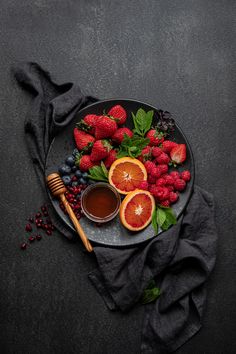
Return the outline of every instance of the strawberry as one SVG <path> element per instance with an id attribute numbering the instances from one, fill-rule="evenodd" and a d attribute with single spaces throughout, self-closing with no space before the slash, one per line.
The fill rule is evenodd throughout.
<path id="1" fill-rule="evenodd" d="M 112 140 L 120 145 L 123 140 L 125 135 L 125 134 L 129 136 L 130 137 L 134 136 L 133 135 L 133 133 L 129 128 L 125 127 L 122 127 L 117 129 L 112 137 Z"/>
<path id="2" fill-rule="evenodd" d="M 158 164 L 167 164 L 171 161 L 170 160 L 169 156 L 165 153 L 164 152 L 160 154 L 155 160 Z"/>
<path id="3" fill-rule="evenodd" d="M 178 171 L 173 171 L 170 173 L 170 177 L 171 176 L 175 179 L 180 178 L 180 175 Z"/>
<path id="4" fill-rule="evenodd" d="M 106 140 L 97 140 L 93 145 L 90 157 L 92 162 L 99 161 L 100 161 L 108 156 L 109 153 L 112 148 L 112 147 L 108 141 Z"/>
<path id="5" fill-rule="evenodd" d="M 152 129 L 147 132 L 146 137 L 150 139 L 149 145 L 154 146 L 156 146 L 160 144 L 164 141 L 163 133 L 156 130 L 157 129 Z"/>
<path id="6" fill-rule="evenodd" d="M 161 148 L 163 152 L 167 153 L 171 153 L 170 152 L 172 149 L 173 148 L 178 145 L 178 144 L 172 141 L 166 140 L 164 142 L 163 140 L 162 146 Z"/>
<path id="7" fill-rule="evenodd" d="M 174 184 L 175 190 L 179 191 L 183 191 L 186 187 L 186 182 L 182 179 L 179 178 L 175 180 Z"/>
<path id="8" fill-rule="evenodd" d="M 162 149 L 158 147 L 153 147 L 152 151 L 152 155 L 153 157 L 157 157 L 162 154 Z"/>
<path id="9" fill-rule="evenodd" d="M 77 128 L 84 131 L 89 133 L 93 135 L 95 133 L 95 129 L 96 121 L 99 116 L 98 116 L 94 114 L 89 114 L 85 116 L 80 122 L 76 124 Z"/>
<path id="10" fill-rule="evenodd" d="M 150 146 L 146 146 L 146 147 L 142 149 L 141 153 L 142 154 L 138 156 L 137 159 L 144 163 L 145 162 L 151 158 L 152 147 Z"/>
<path id="11" fill-rule="evenodd" d="M 118 125 L 121 125 L 125 123 L 127 116 L 127 114 L 124 108 L 120 105 L 115 105 L 109 110 L 108 115 L 112 117 L 116 121 Z"/>
<path id="12" fill-rule="evenodd" d="M 98 164 L 93 162 L 92 163 L 90 156 L 91 155 L 82 155 L 77 165 L 81 171 L 85 172 L 88 171 L 88 170 Z"/>
<path id="13" fill-rule="evenodd" d="M 86 148 L 86 149 L 92 146 L 92 145 L 95 140 L 95 138 L 91 135 L 83 131 L 78 129 L 79 128 L 74 128 L 74 136 L 75 142 L 77 147 L 80 151 Z"/>
<path id="14" fill-rule="evenodd" d="M 113 149 L 109 151 L 108 155 L 104 161 L 104 163 L 107 169 L 109 169 L 112 164 L 117 158 L 117 151 Z"/>
<path id="15" fill-rule="evenodd" d="M 179 164 L 183 163 L 186 159 L 186 145 L 184 144 L 179 144 L 173 148 L 172 149 L 170 152 L 170 155 L 171 159 L 174 163 Z"/>
<path id="16" fill-rule="evenodd" d="M 117 126 L 116 122 L 107 116 L 103 116 L 105 115 L 101 116 L 97 119 L 95 130 L 95 138 L 98 140 L 105 138 L 112 137 L 112 136 L 115 132 L 117 130 Z"/>
<path id="17" fill-rule="evenodd" d="M 172 191 L 170 191 L 169 197 L 169 201 L 172 203 L 174 203 L 178 200 L 179 196 L 178 193 L 176 193 Z"/>
<path id="18" fill-rule="evenodd" d="M 181 178 L 186 182 L 190 181 L 191 177 L 191 175 L 190 171 L 186 170 L 181 173 Z"/>

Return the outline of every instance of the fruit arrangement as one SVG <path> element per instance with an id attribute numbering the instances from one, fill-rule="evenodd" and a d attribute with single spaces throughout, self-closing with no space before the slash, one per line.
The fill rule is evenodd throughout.
<path id="1" fill-rule="evenodd" d="M 91 181 L 104 181 L 110 183 L 121 195 L 125 196 L 122 202 L 120 210 L 120 220 L 125 227 L 133 231 L 139 231 L 146 227 L 151 221 L 156 233 L 159 227 L 164 231 L 177 221 L 170 205 L 177 201 L 191 178 L 191 173 L 187 170 L 179 169 L 186 159 L 186 145 L 169 139 L 175 128 L 174 120 L 169 112 L 151 110 L 146 113 L 141 107 L 136 113 L 132 112 L 133 130 L 126 126 L 127 113 L 121 105 L 115 105 L 107 112 L 100 115 L 90 114 L 84 116 L 82 120 L 76 124 L 73 132 L 76 148 L 73 152 L 58 169 L 64 183 L 68 189 L 67 198 L 79 219 L 82 215 L 80 200 L 81 193 Z"/>

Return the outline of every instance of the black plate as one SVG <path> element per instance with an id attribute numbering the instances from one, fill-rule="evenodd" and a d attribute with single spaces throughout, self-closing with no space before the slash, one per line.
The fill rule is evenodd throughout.
<path id="1" fill-rule="evenodd" d="M 45 176 L 53 172 L 57 172 L 58 166 L 62 164 L 67 156 L 70 155 L 75 147 L 73 136 L 73 131 L 75 124 L 87 114 L 102 114 L 104 110 L 107 111 L 113 106 L 117 104 L 121 104 L 126 109 L 128 117 L 126 123 L 128 127 L 133 128 L 131 116 L 131 112 L 135 112 L 141 107 L 146 111 L 153 109 L 155 112 L 156 108 L 148 104 L 133 100 L 125 99 L 111 99 L 109 100 L 101 101 L 93 104 L 85 108 L 78 112 L 70 124 L 53 140 L 48 153 L 45 169 Z M 151 224 L 142 231 L 134 233 L 129 231 L 121 225 L 118 215 L 115 219 L 110 222 L 99 227 L 85 217 L 81 218 L 80 222 L 89 239 L 99 244 L 114 246 L 129 246 L 141 243 L 156 236 L 155 235 Z M 181 193 L 178 202 L 173 205 L 173 208 L 178 218 L 182 214 L 187 204 L 192 192 L 194 177 L 194 161 L 192 152 L 189 144 L 184 134 L 177 124 L 174 132 L 170 139 L 180 143 L 185 143 L 187 146 L 187 158 L 183 166 L 178 170 L 189 169 L 192 175 L 191 181 L 188 183 L 185 191 Z M 58 215 L 71 229 L 75 231 L 73 225 L 69 219 L 61 210 L 59 206 L 58 200 L 53 198 L 49 192 L 50 200 Z"/>

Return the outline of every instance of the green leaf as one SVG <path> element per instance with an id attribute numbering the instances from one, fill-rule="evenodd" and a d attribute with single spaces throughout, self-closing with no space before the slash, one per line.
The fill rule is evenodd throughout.
<path id="1" fill-rule="evenodd" d="M 157 217 L 157 209 L 155 208 L 152 215 L 152 225 L 156 235 L 158 234 L 158 230 Z"/>
<path id="2" fill-rule="evenodd" d="M 157 208 L 157 222 L 159 226 L 159 227 L 163 227 L 162 226 L 164 223 L 166 219 L 166 212 L 162 209 L 158 207 Z"/>
<path id="3" fill-rule="evenodd" d="M 141 108 L 136 112 L 136 115 L 132 114 L 134 125 L 135 129 L 134 127 L 133 132 L 143 137 L 144 137 L 147 131 L 151 128 L 154 111 L 153 110 L 146 112 Z"/>
<path id="4" fill-rule="evenodd" d="M 162 210 L 166 211 L 165 212 L 166 216 L 166 218 L 164 222 L 161 227 L 164 231 L 168 229 L 169 229 L 169 227 L 176 224 L 177 222 L 177 220 L 172 208 L 166 208 Z"/>
<path id="5" fill-rule="evenodd" d="M 108 182 L 108 172 L 105 166 L 102 161 L 101 166 L 95 166 L 89 169 L 89 173 L 88 177 L 93 180 L 102 181 Z"/>
<path id="6" fill-rule="evenodd" d="M 150 140 L 146 138 L 145 138 L 135 135 L 131 138 L 127 135 L 125 135 L 123 140 L 120 146 L 117 156 L 119 158 L 126 156 L 130 156 L 130 157 L 134 158 L 140 155 L 143 148 L 148 145 L 148 144 Z"/>
<path id="7" fill-rule="evenodd" d="M 154 280 L 151 280 L 148 286 L 144 291 L 142 295 L 141 300 L 140 298 L 142 304 L 146 304 L 154 301 L 159 297 L 161 293 L 160 290 L 156 285 Z"/>
<path id="8" fill-rule="evenodd" d="M 101 163 L 101 167 L 103 172 L 106 177 L 108 177 L 108 171 L 103 161 Z"/>

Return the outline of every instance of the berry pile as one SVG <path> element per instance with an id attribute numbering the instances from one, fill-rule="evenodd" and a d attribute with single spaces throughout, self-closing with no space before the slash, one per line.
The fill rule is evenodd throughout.
<path id="1" fill-rule="evenodd" d="M 24 250 L 28 248 L 30 244 L 34 242 L 35 240 L 39 241 L 42 239 L 42 235 L 38 233 L 34 235 L 32 233 L 34 228 L 40 229 L 45 232 L 50 237 L 55 229 L 55 228 L 50 218 L 48 213 L 48 209 L 46 205 L 42 205 L 39 211 L 33 216 L 29 217 L 28 222 L 25 226 L 25 231 L 31 235 L 26 237 L 28 237 L 28 242 L 22 242 L 20 246 L 21 249 Z"/>
<path id="2" fill-rule="evenodd" d="M 89 183 L 88 178 L 88 172 L 82 172 L 75 164 L 75 156 L 79 153 L 78 149 L 74 149 L 73 153 L 65 159 L 65 164 L 62 164 L 58 169 L 59 174 L 60 174 L 64 184 L 67 188 L 67 192 L 65 194 L 66 198 L 74 212 L 78 220 L 80 219 L 83 214 L 81 207 L 81 201 L 80 203 L 81 196 L 81 192 L 86 188 Z M 62 202 L 60 202 L 60 207 L 65 214 L 68 214 Z"/>

